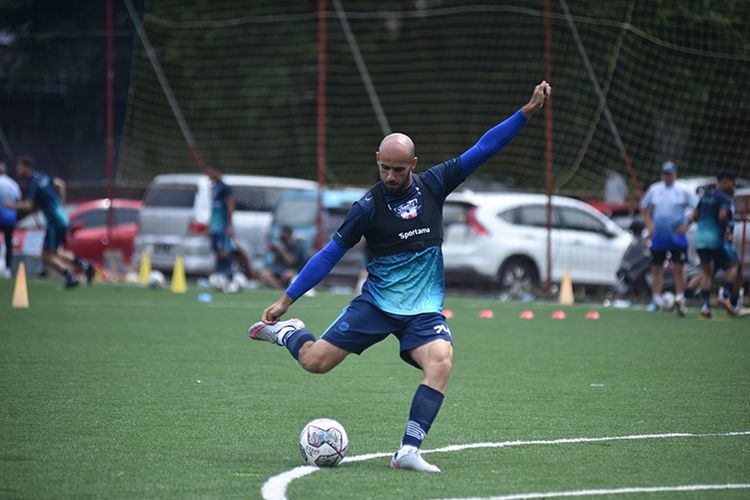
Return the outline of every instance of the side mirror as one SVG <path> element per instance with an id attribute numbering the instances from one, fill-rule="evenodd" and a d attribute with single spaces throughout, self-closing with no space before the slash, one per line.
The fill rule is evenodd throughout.
<path id="1" fill-rule="evenodd" d="M 68 229 L 71 234 L 72 234 L 82 229 L 84 229 L 84 225 L 81 221 L 77 221 L 72 223 L 71 223 Z"/>

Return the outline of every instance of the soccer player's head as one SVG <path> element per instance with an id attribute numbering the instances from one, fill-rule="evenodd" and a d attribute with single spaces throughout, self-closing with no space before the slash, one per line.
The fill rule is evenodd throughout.
<path id="1" fill-rule="evenodd" d="M 222 176 L 223 170 L 222 166 L 218 163 L 214 162 L 211 162 L 206 165 L 206 173 L 209 178 L 213 181 L 219 180 Z"/>
<path id="2" fill-rule="evenodd" d="M 24 155 L 22 155 L 16 158 L 16 173 L 18 178 L 24 180 L 29 179 L 33 173 L 35 166 L 35 161 L 33 157 Z"/>
<path id="3" fill-rule="evenodd" d="M 389 191 L 395 192 L 400 191 L 410 186 L 411 182 L 411 175 L 416 165 L 418 160 L 415 154 L 413 141 L 406 135 L 401 133 L 392 133 L 385 137 L 382 141 L 376 154 L 376 162 L 378 166 L 380 179 Z"/>
<path id="4" fill-rule="evenodd" d="M 736 180 L 735 176 L 731 172 L 725 171 L 721 171 L 717 176 L 717 188 L 733 197 L 736 185 Z"/>

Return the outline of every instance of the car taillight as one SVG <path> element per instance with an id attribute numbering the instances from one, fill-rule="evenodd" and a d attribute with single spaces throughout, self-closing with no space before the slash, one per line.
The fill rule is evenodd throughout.
<path id="1" fill-rule="evenodd" d="M 467 214 L 467 226 L 476 232 L 477 235 L 484 236 L 489 236 L 490 234 L 488 230 L 478 221 L 476 215 L 477 207 L 472 207 Z"/>
<path id="2" fill-rule="evenodd" d="M 189 227 L 190 233 L 196 235 L 200 234 L 204 234 L 208 232 L 208 224 L 196 221 L 191 221 Z"/>

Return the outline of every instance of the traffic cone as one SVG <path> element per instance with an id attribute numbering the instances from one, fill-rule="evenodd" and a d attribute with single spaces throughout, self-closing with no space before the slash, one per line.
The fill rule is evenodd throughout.
<path id="1" fill-rule="evenodd" d="M 479 318 L 484 319 L 490 319 L 494 318 L 494 313 L 491 309 L 487 309 L 485 310 L 481 310 L 479 313 Z"/>
<path id="2" fill-rule="evenodd" d="M 446 319 L 450 319 L 454 317 L 454 314 L 452 310 L 448 309 L 444 309 L 442 312 L 442 313 Z"/>
<path id="3" fill-rule="evenodd" d="M 180 254 L 176 258 L 174 267 L 173 269 L 171 285 L 171 291 L 174 293 L 178 293 L 183 294 L 187 292 L 185 273 L 184 268 L 182 256 Z"/>
<path id="4" fill-rule="evenodd" d="M 559 304 L 567 306 L 573 305 L 574 301 L 574 297 L 572 283 L 569 272 L 566 270 L 564 273 L 563 278 L 560 289 L 559 298 Z"/>
<path id="5" fill-rule="evenodd" d="M 152 270 L 150 260 L 149 252 L 144 250 L 142 253 L 139 271 L 139 278 L 138 282 L 145 287 L 148 283 L 149 276 Z"/>
<path id="6" fill-rule="evenodd" d="M 29 306 L 28 294 L 26 278 L 25 266 L 24 262 L 21 262 L 18 267 L 12 301 L 12 308 L 28 308 Z"/>
<path id="7" fill-rule="evenodd" d="M 529 320 L 534 319 L 534 315 L 533 311 L 529 310 L 525 310 L 521 312 L 519 316 L 520 319 Z"/>

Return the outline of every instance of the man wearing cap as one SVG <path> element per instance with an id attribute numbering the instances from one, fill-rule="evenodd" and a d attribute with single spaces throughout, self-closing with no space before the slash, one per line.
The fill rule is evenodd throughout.
<path id="1" fill-rule="evenodd" d="M 697 206 L 698 200 L 697 196 L 680 182 L 676 180 L 677 176 L 675 165 L 670 161 L 666 161 L 661 168 L 661 176 L 662 180 L 651 185 L 641 201 L 641 206 L 651 242 L 652 268 L 652 300 L 648 307 L 651 312 L 661 309 L 661 295 L 663 284 L 664 263 L 668 255 L 672 263 L 675 285 L 675 304 L 677 312 L 680 316 L 685 316 L 687 310 L 684 295 L 685 283 L 684 264 L 687 260 L 688 242 L 686 235 L 688 225 L 687 214 Z"/>

